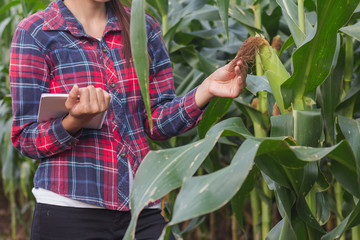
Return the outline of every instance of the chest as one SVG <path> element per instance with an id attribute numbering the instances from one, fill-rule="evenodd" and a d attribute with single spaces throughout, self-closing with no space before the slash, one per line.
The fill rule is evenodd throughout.
<path id="1" fill-rule="evenodd" d="M 140 90 L 135 70 L 132 62 L 127 63 L 124 56 L 124 46 L 121 40 L 121 34 L 108 34 L 100 41 L 94 38 L 81 37 L 77 38 L 62 32 L 55 37 L 51 38 L 46 44 L 47 51 L 46 56 L 49 68 L 49 84 L 50 92 L 55 93 L 68 93 L 75 83 L 80 87 L 86 87 L 90 85 L 104 89 L 122 101 L 129 99 L 138 100 L 141 98 Z"/>

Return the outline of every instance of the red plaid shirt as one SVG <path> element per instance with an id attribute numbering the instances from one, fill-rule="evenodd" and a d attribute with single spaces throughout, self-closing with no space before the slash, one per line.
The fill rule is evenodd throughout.
<path id="1" fill-rule="evenodd" d="M 11 51 L 10 78 L 14 118 L 12 132 L 12 142 L 24 155 L 34 159 L 39 159 L 39 165 L 34 178 L 34 185 L 73 199 L 115 210 L 129 210 L 128 162 L 130 163 L 133 177 L 142 160 L 149 151 L 149 146 L 146 135 L 157 140 L 166 139 L 184 132 L 195 126 L 201 118 L 202 111 L 197 108 L 194 101 L 195 89 L 182 97 L 176 97 L 174 89 L 171 63 L 162 39 L 159 25 L 151 17 L 147 18 L 148 42 L 148 49 L 152 62 L 150 66 L 150 94 L 154 126 L 152 135 L 150 135 L 149 126 L 135 71 L 132 63 L 127 67 L 124 56 L 122 45 L 120 24 L 114 14 L 108 8 L 107 25 L 100 41 L 86 34 L 81 25 L 60 0 L 51 3 L 48 8 L 27 18 L 20 23 L 14 35 Z M 90 84 L 108 91 L 113 97 L 102 130 L 83 129 L 74 137 L 68 134 L 62 125 L 62 117 L 47 122 L 37 123 L 37 117 L 39 102 L 42 93 L 68 93 L 75 83 L 84 88 Z"/>

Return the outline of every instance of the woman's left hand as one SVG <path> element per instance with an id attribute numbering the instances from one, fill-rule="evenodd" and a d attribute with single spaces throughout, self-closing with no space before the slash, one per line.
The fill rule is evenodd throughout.
<path id="1" fill-rule="evenodd" d="M 196 105 L 200 108 L 204 107 L 214 96 L 229 98 L 234 98 L 238 97 L 241 92 L 246 88 L 247 65 L 240 60 L 236 64 L 234 69 L 231 69 L 232 63 L 230 63 L 218 69 L 213 73 L 199 86 L 195 95 L 195 101 Z"/>

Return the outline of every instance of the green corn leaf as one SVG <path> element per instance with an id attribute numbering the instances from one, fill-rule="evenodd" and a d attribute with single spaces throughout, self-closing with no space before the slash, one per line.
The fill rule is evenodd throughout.
<path id="1" fill-rule="evenodd" d="M 31 169 L 31 160 L 29 161 L 24 162 L 21 164 L 20 173 L 20 186 L 22 194 L 26 198 L 28 198 L 28 190 L 27 190 L 29 183 L 28 181 L 30 177 Z"/>
<path id="2" fill-rule="evenodd" d="M 298 110 L 304 110 L 305 108 L 304 98 L 309 97 L 314 98 L 315 90 L 326 78 L 330 72 L 336 49 L 337 39 L 337 32 L 350 18 L 360 1 L 358 0 L 348 0 L 345 5 L 342 1 L 332 0 L 317 0 L 317 23 L 316 27 L 308 36 L 307 40 L 293 55 L 294 74 L 281 86 L 285 107 L 289 107 L 294 102 L 294 108 Z"/>
<path id="3" fill-rule="evenodd" d="M 228 15 L 229 10 L 229 6 L 230 0 L 216 0 L 219 10 L 219 12 L 223 25 L 224 26 L 227 38 L 229 38 L 229 28 L 228 24 L 229 14 Z"/>
<path id="4" fill-rule="evenodd" d="M 284 220 L 286 219 L 283 219 L 277 223 L 270 231 L 266 237 L 266 240 L 279 240 L 281 239 L 280 234 L 281 236 L 281 232 L 283 228 Z M 295 234 L 292 235 L 295 237 Z M 295 238 L 290 238 L 293 239 Z"/>
<path id="5" fill-rule="evenodd" d="M 360 170 L 360 119 L 351 119 L 340 116 L 339 117 L 339 124 L 342 132 L 344 136 L 349 142 L 352 148 L 355 155 L 356 162 L 358 167 L 356 168 Z"/>
<path id="6" fill-rule="evenodd" d="M 296 5 L 293 1 L 281 0 L 276 0 L 276 1 L 281 8 L 282 10 L 283 15 L 292 35 L 294 41 L 297 47 L 300 47 L 301 45 L 304 41 L 306 37 L 306 34 L 300 30 L 298 23 L 298 10 Z M 306 32 L 310 32 L 312 29 L 311 25 L 307 19 L 305 20 L 306 24 Z"/>
<path id="7" fill-rule="evenodd" d="M 250 139 L 249 143 L 259 142 L 255 156 L 260 156 L 269 157 L 283 166 L 288 168 L 301 168 L 309 162 L 314 162 L 326 156 L 329 156 L 341 164 L 356 168 L 351 164 L 355 162 L 351 149 L 347 141 L 342 141 L 338 144 L 332 147 L 326 148 L 315 148 L 291 146 L 288 144 L 293 142 L 288 138 L 256 138 L 251 135 L 239 118 L 232 118 L 221 122 L 212 127 L 208 132 L 205 138 L 194 143 L 173 149 L 151 152 L 146 156 L 139 169 L 135 179 L 131 195 L 132 217 L 131 222 L 124 239 L 129 239 L 133 236 L 137 217 L 140 212 L 148 203 L 160 198 L 172 190 L 180 186 L 192 176 L 212 149 L 221 136 L 235 136 Z M 191 218 L 207 211 L 211 211 L 219 207 L 225 202 L 231 199 L 229 196 L 219 194 L 218 198 L 210 208 L 206 211 L 201 205 L 199 212 L 193 211 L 186 216 L 182 214 L 181 219 Z M 231 171 L 232 164 L 225 170 L 223 169 L 209 175 L 222 179 L 225 171 Z M 234 188 L 228 193 L 233 196 L 238 190 L 238 188 Z M 218 191 L 218 188 L 213 188 L 209 185 L 209 191 Z M 273 161 L 269 161 L 265 164 L 273 165 Z M 290 183 L 297 179 L 289 179 Z M 292 186 L 297 183 L 291 183 Z"/>
<path id="8" fill-rule="evenodd" d="M 241 146 L 234 157 L 230 166 L 227 167 L 213 173 L 203 176 L 186 179 L 178 196 L 174 206 L 174 210 L 172 219 L 169 225 L 173 225 L 195 217 L 200 216 L 213 211 L 226 204 L 235 194 L 240 188 L 244 182 L 253 165 L 257 150 L 260 145 L 258 141 L 252 140 L 246 140 Z"/>
<path id="9" fill-rule="evenodd" d="M 341 84 L 341 80 L 344 74 L 344 63 L 345 65 L 344 58 L 345 58 L 344 51 L 338 51 L 341 49 L 337 49 L 336 53 L 337 52 L 339 56 L 334 58 L 334 60 L 331 73 L 328 77 L 320 87 L 319 95 L 322 107 L 322 110 L 325 124 L 325 128 L 332 144 L 336 143 L 335 142 L 335 111 L 340 101 L 341 91 L 342 91 Z M 338 38 L 337 48 L 340 48 L 340 38 Z M 339 109 L 343 109 L 341 106 Z"/>
<path id="10" fill-rule="evenodd" d="M 301 184 L 300 188 L 299 193 L 300 196 L 305 197 L 310 191 L 313 187 L 317 179 L 318 175 L 318 167 L 316 162 L 312 162 L 310 163 L 309 163 L 304 167 L 303 172 Z"/>
<path id="11" fill-rule="evenodd" d="M 180 19 L 176 24 L 169 29 L 168 30 L 164 36 L 164 41 L 167 47 L 169 53 L 173 52 L 172 51 L 172 44 L 171 44 L 173 40 L 177 30 L 178 30 L 178 28 L 182 22 L 182 19 Z"/>
<path id="12" fill-rule="evenodd" d="M 14 18 L 15 17 L 12 16 L 8 17 L 4 19 L 0 22 L 0 37 L 3 38 L 3 36 L 6 32 L 5 30 L 11 23 Z"/>
<path id="13" fill-rule="evenodd" d="M 252 164 L 253 158 L 258 154 L 263 154 L 267 152 L 272 152 L 273 146 L 268 144 L 266 138 L 263 141 L 259 142 L 252 140 L 246 140 L 240 148 L 235 156 L 231 165 L 214 173 L 204 176 L 186 179 L 180 192 L 175 204 L 173 217 L 169 225 L 172 225 L 213 211 L 219 208 L 229 201 L 238 190 L 245 178 L 240 169 L 248 173 Z M 308 215 L 300 215 L 310 224 L 319 231 L 323 231 L 319 224 L 315 225 L 316 221 L 313 216 L 312 218 Z M 315 156 L 317 160 L 322 157 L 320 155 L 305 156 L 308 160 Z M 238 160 L 238 155 L 244 157 L 244 159 L 240 158 Z M 247 146 L 251 143 L 251 147 Z M 317 150 L 322 151 L 322 149 L 318 149 Z M 227 183 L 225 188 L 225 182 Z"/>
<path id="14" fill-rule="evenodd" d="M 181 147 L 153 152 L 150 152 L 145 158 L 139 168 L 134 181 L 134 185 L 132 189 L 131 196 L 132 218 L 124 239 L 133 239 L 137 218 L 140 212 L 149 202 L 157 200 L 172 190 L 182 185 L 184 179 L 193 175 L 217 142 L 221 135 L 231 134 L 245 137 L 252 137 L 241 120 L 237 118 L 233 118 L 222 122 L 214 126 L 208 133 L 206 138 L 197 142 Z"/>
<path id="15" fill-rule="evenodd" d="M 353 182 L 350 186 L 353 186 L 355 192 L 351 192 L 353 194 L 359 197 L 359 194 L 356 194 L 356 192 L 360 194 L 360 119 L 355 119 L 357 120 L 350 119 L 340 116 L 338 117 L 339 125 L 344 136 L 349 142 L 351 146 L 354 153 L 355 159 L 355 169 L 357 177 L 356 176 L 357 181 Z M 347 176 L 342 176 L 345 177 Z"/>
<path id="16" fill-rule="evenodd" d="M 168 2 L 170 1 L 166 0 L 147 0 L 147 2 L 149 2 L 152 6 L 156 7 L 156 9 L 160 12 L 161 16 L 166 16 L 168 13 Z"/>
<path id="17" fill-rule="evenodd" d="M 25 1 L 26 0 L 21 0 L 22 8 L 24 16 L 28 16 L 28 12 L 27 7 Z"/>
<path id="18" fill-rule="evenodd" d="M 332 230 L 328 233 L 321 237 L 321 240 L 328 240 L 337 239 L 341 237 L 344 233 L 353 223 L 353 222 L 358 221 L 358 219 L 360 215 L 360 202 L 358 202 L 355 209 L 338 225 Z"/>
<path id="19" fill-rule="evenodd" d="M 308 146 L 315 147 L 319 146 L 322 133 L 323 126 L 321 114 L 320 110 L 301 111 L 293 110 L 294 128 L 294 137 L 298 145 L 303 146 Z"/>
<path id="20" fill-rule="evenodd" d="M 286 41 L 285 41 L 280 50 L 279 55 L 280 56 L 281 56 L 283 52 L 293 45 L 295 42 L 294 43 L 294 39 L 291 34 Z"/>
<path id="21" fill-rule="evenodd" d="M 229 15 L 244 26 L 247 30 L 251 36 L 255 36 L 256 33 L 262 33 L 262 30 L 254 27 L 255 23 L 254 22 L 254 14 L 247 10 L 249 9 L 244 9 L 234 4 L 231 4 L 230 7 L 229 11 Z"/>
<path id="22" fill-rule="evenodd" d="M 183 178 L 192 176 L 204 160 L 213 147 L 217 139 L 215 138 L 209 138 L 183 147 L 180 147 L 165 151 L 151 152 L 146 156 L 139 169 L 135 178 L 131 194 L 132 219 L 124 239 L 133 239 L 136 224 L 136 220 L 141 211 L 149 202 L 157 200 L 172 190 L 178 187 L 182 184 Z M 161 169 L 161 172 L 157 171 Z"/>
<path id="23" fill-rule="evenodd" d="M 236 98 L 235 101 L 236 106 L 240 109 L 243 114 L 244 114 L 249 118 L 250 118 L 254 126 L 255 125 L 259 126 L 263 129 L 267 129 L 267 127 L 264 121 L 264 118 L 262 113 L 258 110 L 253 107 L 240 98 Z"/>
<path id="24" fill-rule="evenodd" d="M 135 68 L 145 106 L 148 117 L 150 129 L 151 133 L 152 131 L 153 123 L 152 118 L 150 101 L 149 88 L 149 63 L 147 47 L 147 33 L 145 19 L 145 0 L 135 0 L 132 2 L 131 15 L 130 32 L 131 50 Z"/>
<path id="25" fill-rule="evenodd" d="M 212 99 L 202 117 L 202 119 L 198 125 L 197 129 L 198 129 L 199 136 L 200 138 L 204 138 L 208 130 L 224 116 L 230 107 L 234 99 L 230 98 L 221 98 L 217 97 L 213 99 Z"/>
<path id="26" fill-rule="evenodd" d="M 358 198 L 360 197 L 359 186 L 357 182 L 358 176 L 354 165 L 348 166 L 349 164 L 345 165 L 335 161 L 329 160 L 329 167 L 334 177 L 341 185 L 344 189 L 353 195 Z"/>
<path id="27" fill-rule="evenodd" d="M 270 118 L 271 122 L 271 132 L 270 134 L 272 137 L 289 136 L 293 137 L 294 135 L 293 117 L 291 114 L 287 114 L 285 115 L 273 116 Z"/>
<path id="28" fill-rule="evenodd" d="M 266 76 L 267 75 L 261 76 L 259 76 L 248 74 L 246 80 L 247 85 L 246 88 L 249 92 L 250 91 L 255 97 L 259 91 L 265 91 L 269 93 L 272 93 L 272 91 L 268 80 Z"/>
<path id="29" fill-rule="evenodd" d="M 239 225 L 241 229 L 241 230 L 245 232 L 245 228 L 243 220 L 243 211 L 247 197 L 253 189 L 255 187 L 257 174 L 258 171 L 257 168 L 253 168 L 248 175 L 247 178 L 243 184 L 240 189 L 231 200 L 231 206 Z"/>
<path id="30" fill-rule="evenodd" d="M 198 15 L 200 11 L 204 9 L 206 4 L 209 1 L 207 0 L 199 0 L 197 1 L 189 1 L 189 2 L 186 6 L 186 7 L 182 9 L 182 13 L 181 11 L 180 13 L 182 17 L 188 15 L 194 14 L 195 12 L 195 16 L 197 13 Z"/>
<path id="31" fill-rule="evenodd" d="M 307 204 L 305 199 L 302 195 L 302 197 L 299 197 L 296 202 L 296 208 L 298 216 L 310 227 L 317 231 L 319 233 L 325 233 L 325 231 L 320 225 L 318 221 L 317 221 L 309 208 L 308 204 Z"/>
<path id="32" fill-rule="evenodd" d="M 358 77 L 353 83 L 350 89 L 346 95 L 341 101 L 337 107 L 336 108 L 336 114 L 339 115 L 350 117 L 352 117 L 354 113 L 356 113 L 360 108 L 360 76 L 358 76 Z"/>
<path id="33" fill-rule="evenodd" d="M 195 46 L 191 45 L 181 49 L 182 54 L 186 63 L 200 71 L 208 76 L 210 75 L 217 69 L 213 63 L 212 63 L 198 52 L 194 47 Z"/>
<path id="34" fill-rule="evenodd" d="M 287 175 L 287 169 L 279 163 L 275 161 L 271 158 L 267 156 L 257 156 L 256 161 L 255 159 L 256 166 L 272 180 L 280 186 L 284 187 L 288 189 L 292 189 L 292 182 Z"/>
<path id="35" fill-rule="evenodd" d="M 12 7 L 17 5 L 21 3 L 21 1 L 19 0 L 15 0 L 8 2 L 8 3 L 0 8 L 0 16 L 4 16 L 6 11 L 7 11 Z"/>
<path id="36" fill-rule="evenodd" d="M 326 198 L 325 197 L 326 192 L 320 192 L 316 193 L 316 203 L 317 208 L 316 210 L 316 214 L 319 219 L 318 220 L 321 226 L 327 223 L 330 218 L 330 207 L 328 202 Z"/>
<path id="37" fill-rule="evenodd" d="M 359 23 L 341 28 L 340 31 L 352 37 L 358 41 L 360 41 L 360 21 Z"/>

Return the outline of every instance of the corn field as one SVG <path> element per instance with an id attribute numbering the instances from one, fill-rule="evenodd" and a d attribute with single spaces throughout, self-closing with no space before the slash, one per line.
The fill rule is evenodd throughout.
<path id="1" fill-rule="evenodd" d="M 183 95 L 198 85 L 215 70 L 233 59 L 242 43 L 250 37 L 257 36 L 265 42 L 256 49 L 256 60 L 250 64 L 246 90 L 236 99 L 214 98 L 208 106 L 198 127 L 182 135 L 163 142 L 149 141 L 152 149 L 139 168 L 131 195 L 132 219 L 125 239 L 132 239 L 138 214 L 152 200 L 162 198 L 163 213 L 169 221 L 160 239 L 167 239 L 170 229 L 178 239 L 204 240 L 225 239 L 262 239 L 307 240 L 349 239 L 360 240 L 360 63 L 360 0 L 136 0 L 132 0 L 131 33 L 132 53 L 145 104 L 150 109 L 147 86 L 149 65 L 146 53 L 145 11 L 155 17 L 162 27 L 165 42 L 173 65 L 175 86 L 178 95 Z M 17 229 L 22 226 L 28 235 L 31 222 L 34 200 L 31 194 L 32 178 L 36 169 L 36 161 L 23 157 L 13 147 L 10 141 L 10 133 L 12 120 L 8 78 L 9 52 L 12 34 L 21 19 L 47 6 L 50 1 L 20 0 L 0 0 L 0 46 L 2 52 L 0 66 L 0 146 L 1 190 L 6 198 L 10 214 L 8 228 L 0 226 L 0 239 L 20 239 Z"/>

